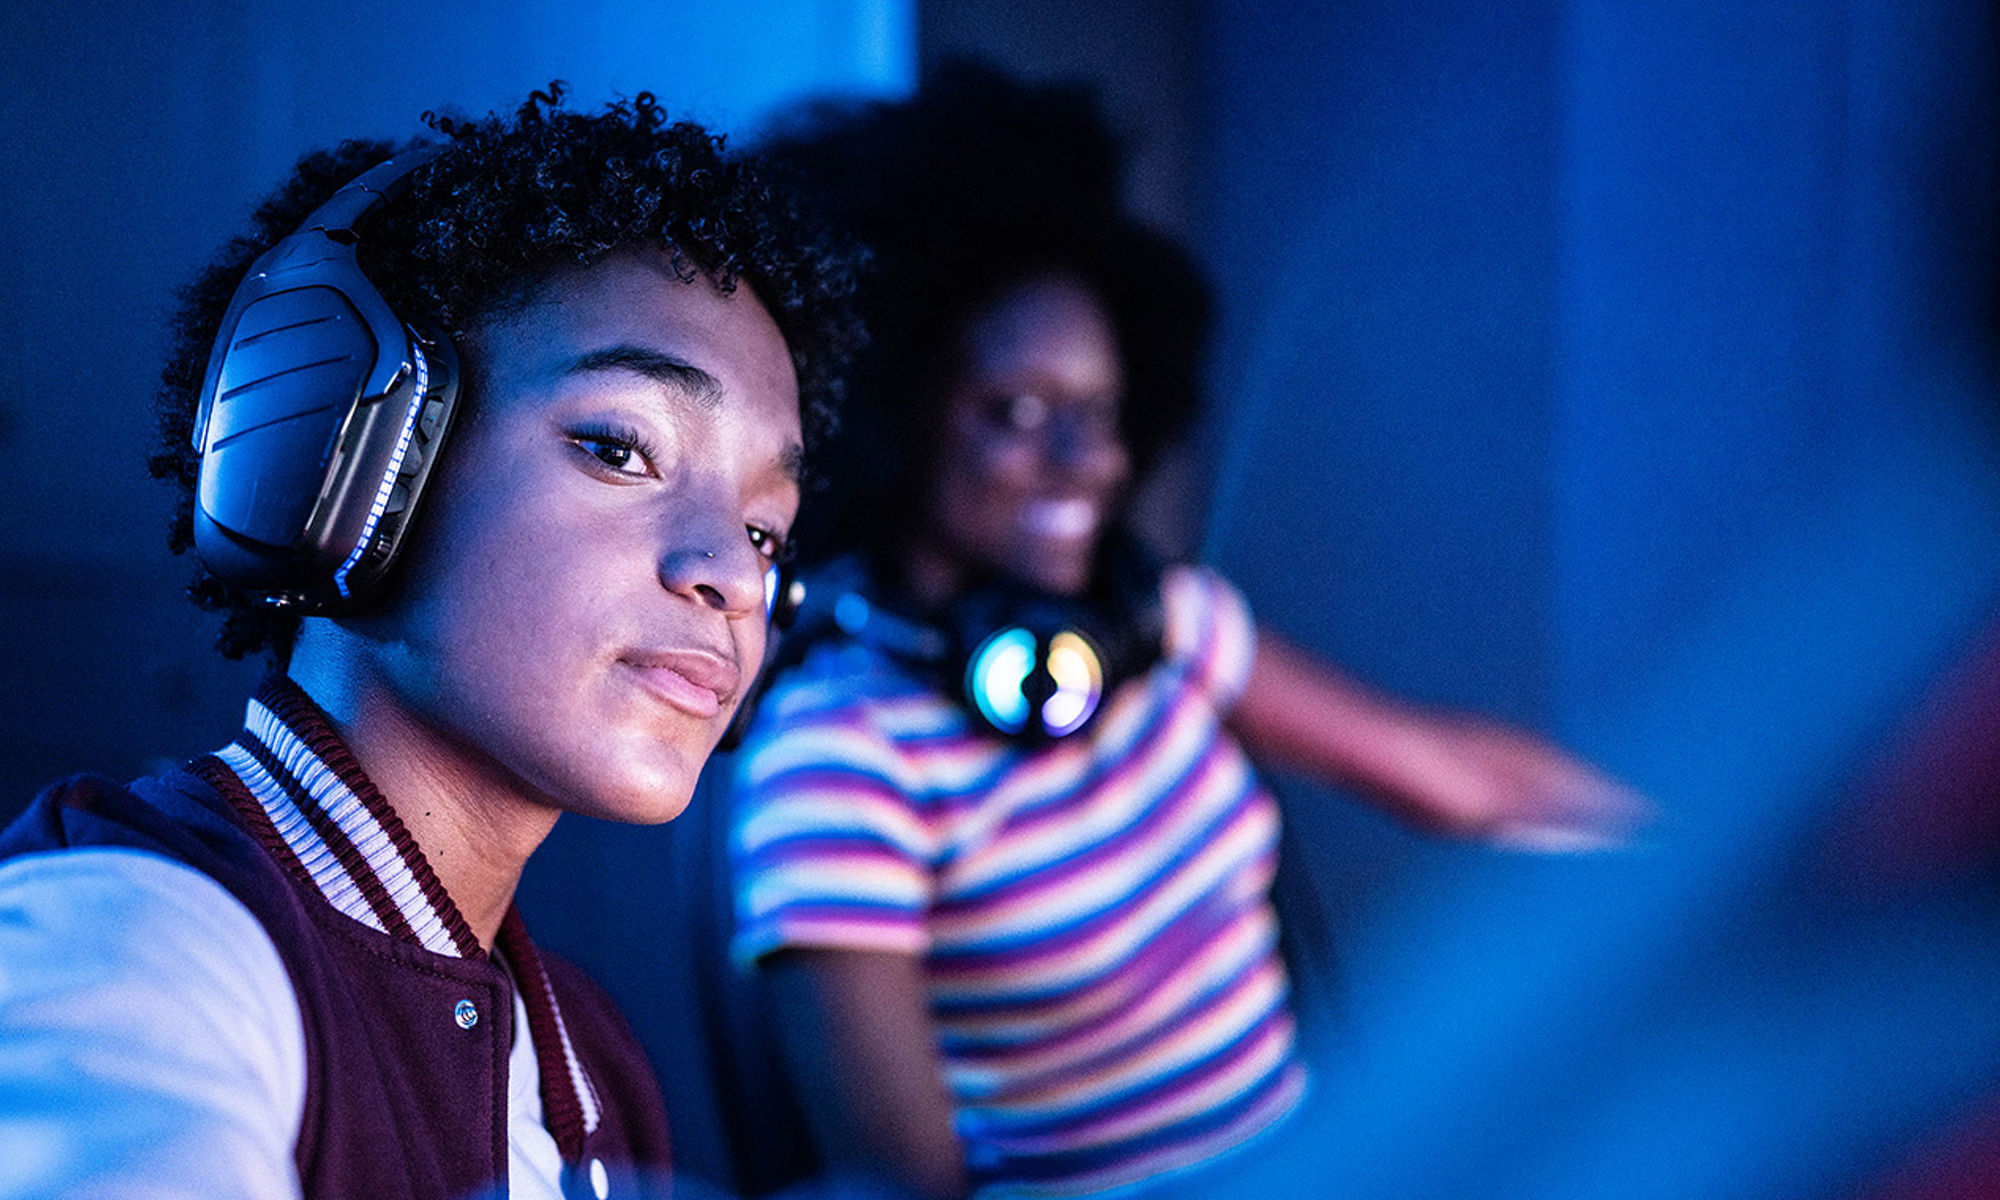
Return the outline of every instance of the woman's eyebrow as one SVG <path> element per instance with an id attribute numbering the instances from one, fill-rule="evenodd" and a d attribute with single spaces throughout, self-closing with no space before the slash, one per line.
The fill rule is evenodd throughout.
<path id="1" fill-rule="evenodd" d="M 714 410 L 723 404 L 727 394 L 718 380 L 706 371 L 662 351 L 626 343 L 584 353 L 564 370 L 565 375 L 614 370 L 632 371 L 680 392 L 705 409 Z M 782 476 L 796 486 L 802 482 L 804 471 L 804 449 L 798 442 L 789 442 L 780 453 L 776 465 Z"/>
<path id="2" fill-rule="evenodd" d="M 704 370 L 661 351 L 631 344 L 621 344 L 584 353 L 562 373 L 575 374 L 611 370 L 631 371 L 681 392 L 703 408 L 712 410 L 720 407 L 725 397 L 724 390 L 716 378 Z"/>
<path id="3" fill-rule="evenodd" d="M 803 482 L 805 453 L 803 446 L 796 442 L 789 442 L 781 452 L 778 461 L 778 467 L 783 476 L 796 487 Z"/>

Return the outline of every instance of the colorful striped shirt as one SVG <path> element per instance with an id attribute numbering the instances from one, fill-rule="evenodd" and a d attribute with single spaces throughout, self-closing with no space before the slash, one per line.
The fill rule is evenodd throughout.
<path id="1" fill-rule="evenodd" d="M 775 683 L 738 758 L 733 804 L 738 959 L 747 963 L 785 946 L 871 950 L 922 955 L 945 1075 L 969 1165 L 984 1197 L 1070 1195 L 1105 1189 L 1204 1161 L 1263 1130 L 1293 1106 L 1303 1087 L 1268 894 L 1275 860 L 1277 809 L 1221 720 L 1248 680 L 1255 631 L 1239 593 L 1212 572 L 1180 566 L 1164 577 L 1165 654 L 1155 667 L 1118 690 L 1088 735 L 1032 751 L 984 734 L 934 683 L 868 646 L 833 638 Z"/>

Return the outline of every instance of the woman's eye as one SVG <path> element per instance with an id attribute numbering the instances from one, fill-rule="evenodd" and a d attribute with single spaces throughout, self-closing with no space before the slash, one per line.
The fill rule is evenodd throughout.
<path id="1" fill-rule="evenodd" d="M 1020 393 L 995 397 L 986 404 L 986 419 L 996 426 L 1015 432 L 1034 432 L 1045 423 L 1049 415 L 1049 404 L 1044 398 L 1033 393 Z"/>
<path id="2" fill-rule="evenodd" d="M 570 440 L 580 449 L 614 472 L 635 476 L 647 476 L 653 473 L 642 450 L 632 440 L 599 434 L 574 434 Z"/>
<path id="3" fill-rule="evenodd" d="M 783 562 L 789 557 L 790 547 L 786 538 L 779 534 L 756 526 L 746 526 L 751 543 L 766 559 L 775 562 Z"/>

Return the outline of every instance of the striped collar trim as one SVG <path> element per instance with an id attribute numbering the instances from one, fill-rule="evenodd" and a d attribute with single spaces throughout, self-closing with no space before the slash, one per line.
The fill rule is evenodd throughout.
<path id="1" fill-rule="evenodd" d="M 244 730 L 235 742 L 194 764 L 194 770 L 231 801 L 274 857 L 296 878 L 313 887 L 337 911 L 384 934 L 440 955 L 478 960 L 487 956 L 403 823 L 362 770 L 323 711 L 289 678 L 273 675 L 248 703 Z M 541 1075 L 540 1084 L 548 1125 L 567 1161 L 579 1161 L 585 1136 L 597 1129 L 603 1115 L 600 1100 L 575 1051 L 550 982 L 517 910 L 509 908 L 496 940 L 521 990 Z"/>
<path id="2" fill-rule="evenodd" d="M 545 1119 L 566 1160 L 580 1161 L 584 1137 L 597 1129 L 603 1113 L 600 1097 L 576 1054 L 553 989 L 517 909 L 510 907 L 497 934 L 497 947 L 515 973 L 528 1016 L 529 1032 L 536 1048 Z"/>
<path id="3" fill-rule="evenodd" d="M 370 927 L 438 954 L 468 958 L 482 956 L 478 941 L 396 813 L 362 771 L 322 710 L 288 678 L 274 675 L 249 702 L 242 735 L 213 756 L 247 790 L 279 837 L 280 861 L 311 882 L 333 908 Z"/>

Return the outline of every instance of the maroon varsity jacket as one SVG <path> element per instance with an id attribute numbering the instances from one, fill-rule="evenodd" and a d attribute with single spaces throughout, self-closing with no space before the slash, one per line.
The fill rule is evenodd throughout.
<path id="1" fill-rule="evenodd" d="M 271 936 L 299 1000 L 306 1042 L 307 1089 L 295 1158 L 306 1198 L 459 1200 L 505 1193 L 508 1173 L 507 1068 L 514 1027 L 513 985 L 506 970 L 484 953 L 401 822 L 364 775 L 321 711 L 293 683 L 279 676 L 259 690 L 238 742 L 183 769 L 124 786 L 86 775 L 50 787 L 0 837 L 0 857 L 77 846 L 123 847 L 155 852 L 203 871 L 244 904 Z M 517 912 L 509 911 L 497 944 L 519 982 L 538 1061 L 545 1120 L 565 1158 L 564 1191 L 575 1197 L 653 1197 L 666 1192 L 667 1132 L 656 1081 L 641 1049 L 608 998 L 571 965 L 538 954 Z"/>

